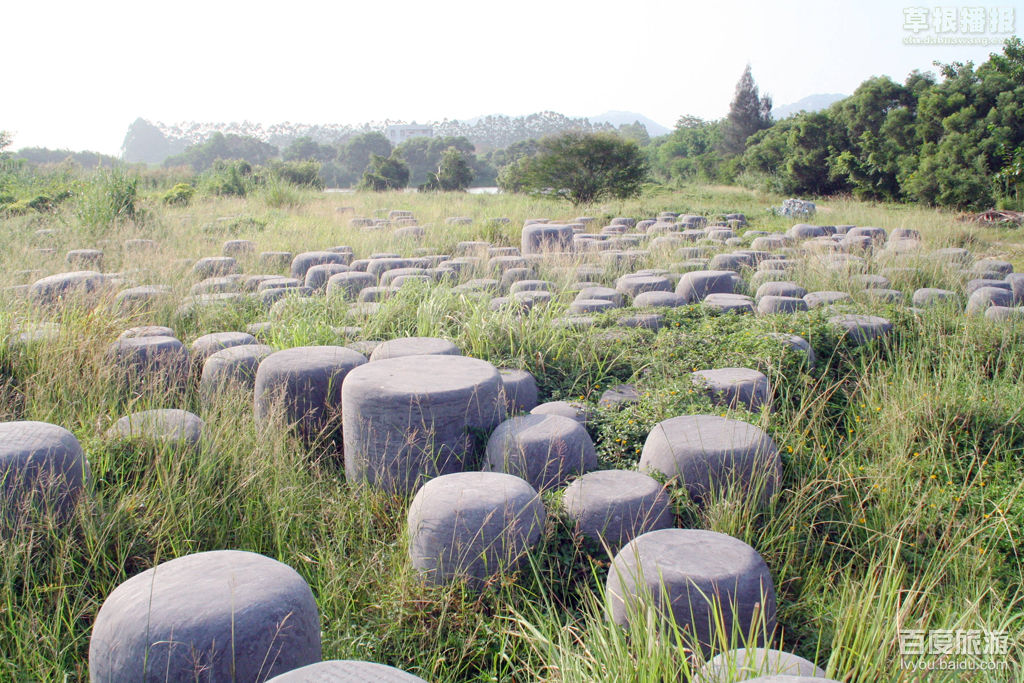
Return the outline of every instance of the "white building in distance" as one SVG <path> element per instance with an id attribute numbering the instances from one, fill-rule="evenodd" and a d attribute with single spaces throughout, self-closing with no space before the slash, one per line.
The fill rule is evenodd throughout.
<path id="1" fill-rule="evenodd" d="M 414 124 L 392 125 L 387 126 L 385 132 L 385 136 L 393 146 L 397 146 L 402 143 L 411 138 L 418 137 L 433 137 L 433 128 L 429 125 L 420 125 L 413 123 Z"/>

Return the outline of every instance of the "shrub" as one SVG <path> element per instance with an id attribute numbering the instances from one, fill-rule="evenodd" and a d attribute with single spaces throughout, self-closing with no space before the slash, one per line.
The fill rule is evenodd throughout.
<path id="1" fill-rule="evenodd" d="M 196 189 L 188 183 L 177 183 L 163 195 L 162 202 L 168 205 L 185 206 L 189 205 Z"/>
<path id="2" fill-rule="evenodd" d="M 288 161 L 274 164 L 271 168 L 272 174 L 279 180 L 292 185 L 323 189 L 323 182 L 319 176 L 321 165 L 315 161 Z"/>
<path id="3" fill-rule="evenodd" d="M 200 184 L 203 190 L 210 194 L 217 196 L 228 196 L 245 197 L 252 188 L 253 183 L 252 172 L 252 167 L 247 161 L 231 161 L 217 160 L 210 169 L 201 176 Z"/>
<path id="4" fill-rule="evenodd" d="M 115 168 L 109 171 L 100 172 L 84 192 L 78 210 L 78 217 L 84 225 L 95 230 L 101 230 L 118 221 L 135 220 L 141 216 L 137 204 L 137 192 L 138 178 L 121 168 Z"/>

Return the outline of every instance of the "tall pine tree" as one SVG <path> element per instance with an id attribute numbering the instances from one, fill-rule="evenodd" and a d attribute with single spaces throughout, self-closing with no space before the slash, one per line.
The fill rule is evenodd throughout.
<path id="1" fill-rule="evenodd" d="M 751 68 L 748 63 L 737 85 L 735 93 L 726 122 L 721 143 L 721 151 L 728 156 L 735 156 L 743 153 L 747 138 L 758 131 L 770 127 L 772 123 L 770 115 L 773 103 L 768 95 L 761 97 L 751 73 Z"/>

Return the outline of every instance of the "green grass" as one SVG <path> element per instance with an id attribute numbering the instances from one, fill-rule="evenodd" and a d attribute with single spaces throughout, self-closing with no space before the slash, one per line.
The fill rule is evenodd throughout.
<path id="1" fill-rule="evenodd" d="M 498 580 L 482 594 L 421 585 L 407 559 L 403 541 L 407 500 L 346 485 L 338 459 L 308 452 L 284 429 L 256 429 L 249 396 L 230 393 L 204 407 L 194 387 L 172 400 L 155 392 L 127 401 L 111 385 L 102 352 L 121 330 L 137 324 L 170 324 L 186 344 L 204 333 L 240 329 L 267 316 L 257 306 L 219 306 L 182 319 L 176 305 L 192 284 L 191 263 L 233 238 L 255 239 L 259 251 L 304 251 L 348 243 L 359 256 L 384 251 L 450 253 L 459 241 L 484 238 L 496 245 L 516 245 L 524 218 L 572 218 L 581 212 L 603 221 L 617 215 L 644 217 L 666 210 L 711 214 L 744 211 L 756 229 L 783 230 L 793 222 L 766 211 L 783 199 L 736 188 L 689 187 L 573 211 L 567 204 L 503 195 L 323 194 L 281 186 L 245 199 L 197 197 L 188 208 L 162 205 L 163 189 L 140 186 L 136 204 L 144 220 L 82 221 L 96 192 L 87 192 L 51 213 L 0 218 L 0 285 L 15 285 L 34 279 L 15 271 L 59 272 L 68 248 L 103 247 L 106 271 L 173 287 L 175 300 L 146 315 L 123 316 L 107 305 L 48 314 L 6 293 L 0 307 L 0 420 L 37 419 L 65 426 L 81 440 L 92 466 L 93 487 L 71 523 L 59 528 L 44 520 L 0 539 L 0 680 L 86 680 L 90 625 L 105 596 L 123 580 L 156 563 L 191 552 L 228 548 L 264 553 L 294 567 L 312 586 L 322 616 L 324 657 L 381 661 L 436 680 L 684 681 L 693 667 L 685 638 L 653 620 L 645 633 L 627 634 L 607 623 L 602 606 L 608 555 L 574 536 L 563 518 L 551 513 L 545 537 L 518 574 Z M 446 337 L 472 356 L 535 373 L 543 400 L 583 400 L 593 405 L 609 385 L 634 381 L 643 395 L 639 404 L 618 412 L 598 411 L 591 429 L 603 467 L 634 467 L 651 426 L 676 415 L 723 411 L 690 387 L 690 371 L 739 365 L 763 370 L 776 385 L 775 411 L 733 413 L 768 430 L 783 451 L 784 477 L 780 495 L 763 511 L 738 495 L 722 495 L 697 508 L 678 490 L 673 496 L 680 525 L 730 533 L 755 547 L 769 564 L 779 598 L 777 645 L 815 661 L 836 679 L 854 681 L 915 680 L 899 668 L 899 629 L 1005 629 L 1011 637 L 1009 664 L 1019 666 L 1022 567 L 1017 536 L 1024 522 L 1020 472 L 1024 451 L 1024 327 L 965 318 L 959 306 L 924 312 L 853 302 L 895 322 L 891 337 L 856 349 L 837 337 L 820 311 L 785 317 L 719 316 L 696 307 L 671 310 L 661 331 L 621 330 L 613 343 L 606 336 L 620 312 L 604 314 L 594 330 L 572 331 L 554 325 L 570 299 L 562 295 L 525 317 L 490 310 L 484 300 L 439 285 L 404 289 L 367 318 L 332 300 L 275 309 L 274 347 L 346 342 L 331 327 L 360 326 L 359 340 L 415 335 Z M 1020 265 L 1024 251 L 1013 231 L 974 228 L 950 214 L 912 207 L 833 200 L 821 202 L 817 221 L 919 229 L 927 247 L 966 246 L 979 256 L 1003 256 Z M 208 424 L 202 449 L 187 453 L 107 439 L 104 432 L 119 416 L 149 407 L 183 407 L 198 413 Z M 395 241 L 386 233 L 349 228 L 352 216 L 384 217 L 389 209 L 411 209 L 428 232 L 422 243 Z M 961 287 L 960 275 L 921 258 L 919 273 L 895 283 L 908 296 L 918 286 Z M 7 335 L 25 322 L 59 321 L 62 332 L 55 342 L 20 348 Z M 819 359 L 815 369 L 764 335 L 789 330 L 810 340 Z M 846 276 L 808 265 L 793 277 L 810 290 L 846 287 Z M 162 245 L 154 254 L 125 255 L 118 244 L 131 237 L 155 238 Z M 670 251 L 642 258 L 635 267 L 662 267 L 675 261 Z M 556 266 L 539 275 L 563 286 L 574 279 Z M 471 226 L 445 226 L 446 216 L 473 216 Z M 978 674 L 974 680 L 1008 680 L 1006 671 Z M 484 225 L 487 218 L 510 217 L 508 226 Z M 34 252 L 41 244 L 56 249 L 56 257 Z M 42 227 L 60 230 L 48 238 L 34 235 Z M 887 264 L 871 259 L 873 273 Z"/>

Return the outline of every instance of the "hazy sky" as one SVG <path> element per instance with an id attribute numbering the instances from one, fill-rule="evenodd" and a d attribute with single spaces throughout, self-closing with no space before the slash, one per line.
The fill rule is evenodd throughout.
<path id="1" fill-rule="evenodd" d="M 173 2 L 43 1 L 14 0 L 0 9 L 0 63 L 5 65 L 0 92 L 0 129 L 14 132 L 14 145 L 94 150 L 117 155 L 128 125 L 139 116 L 155 121 L 226 121 L 352 123 L 390 118 L 423 121 L 501 113 L 515 116 L 549 109 L 573 116 L 595 115 L 608 110 L 637 111 L 670 128 L 681 113 L 716 119 L 727 112 L 736 81 L 749 61 L 757 84 L 781 106 L 813 93 L 849 93 L 868 76 L 887 74 L 901 81 L 913 69 L 933 70 L 932 61 L 982 61 L 1000 46 L 905 45 L 904 7 L 933 7 L 933 3 L 870 0 L 855 2 L 819 0 L 786 3 L 731 0 L 687 1 L 523 0 L 327 2 L 236 2 L 177 0 Z M 1013 11 L 1017 33 L 1024 24 L 1024 0 L 970 4 Z M 927 29 L 917 36 L 964 36 Z M 1000 41 L 1006 35 L 987 31 L 977 35 Z"/>

